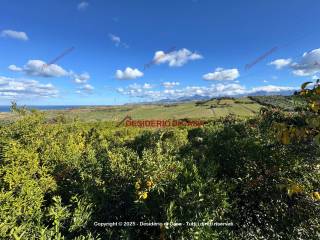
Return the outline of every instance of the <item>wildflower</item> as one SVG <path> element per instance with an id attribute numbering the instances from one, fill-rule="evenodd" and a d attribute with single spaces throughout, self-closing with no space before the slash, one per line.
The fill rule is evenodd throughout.
<path id="1" fill-rule="evenodd" d="M 143 199 L 143 200 L 147 199 L 148 195 L 148 193 L 144 191 L 140 192 L 138 192 L 139 198 L 139 199 Z"/>

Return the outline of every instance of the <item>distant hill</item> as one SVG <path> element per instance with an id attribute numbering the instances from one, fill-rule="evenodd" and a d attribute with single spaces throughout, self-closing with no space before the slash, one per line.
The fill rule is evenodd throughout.
<path id="1" fill-rule="evenodd" d="M 226 96 L 218 96 L 214 97 L 210 96 L 204 96 L 196 94 L 192 96 L 188 97 L 182 97 L 174 99 L 168 99 L 170 98 L 162 99 L 157 101 L 149 102 L 144 102 L 144 104 L 164 103 L 177 103 L 181 102 L 198 101 L 204 101 L 212 99 L 225 98 L 223 97 L 232 98 L 238 98 L 250 96 L 278 96 L 276 95 L 284 96 L 288 96 L 293 95 L 294 91 L 295 90 L 286 90 L 284 91 L 276 91 L 272 92 L 264 91 L 258 91 L 253 93 L 247 94 L 230 95 Z"/>
<path id="2" fill-rule="evenodd" d="M 191 97 L 182 97 L 175 99 L 163 99 L 155 102 L 158 103 L 175 103 L 182 102 L 199 101 L 208 100 L 212 98 L 208 96 L 195 95 Z"/>

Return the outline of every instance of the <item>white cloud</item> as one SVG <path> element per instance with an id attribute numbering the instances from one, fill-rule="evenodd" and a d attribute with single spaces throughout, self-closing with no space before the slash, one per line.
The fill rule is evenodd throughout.
<path id="1" fill-rule="evenodd" d="M 34 76 L 51 77 L 58 77 L 67 76 L 68 74 L 68 72 L 61 67 L 59 65 L 55 64 L 46 65 L 46 63 L 40 60 L 29 60 L 25 66 L 24 65 L 24 70 L 26 73 L 26 74 Z"/>
<path id="2" fill-rule="evenodd" d="M 159 64 L 167 63 L 171 67 L 180 67 L 187 63 L 189 61 L 201 59 L 203 58 L 200 54 L 196 53 L 192 53 L 192 52 L 185 48 L 179 50 L 166 53 L 163 51 L 159 51 L 155 52 L 155 54 L 153 60 L 154 63 Z"/>
<path id="3" fill-rule="evenodd" d="M 81 92 L 91 92 L 94 88 L 90 85 L 86 83 L 90 80 L 90 76 L 89 73 L 87 73 L 77 74 L 72 71 L 67 71 L 61 67 L 55 64 L 51 64 L 47 65 L 44 61 L 38 60 L 29 60 L 22 68 L 15 65 L 11 65 L 7 68 L 11 70 L 11 71 L 18 72 L 23 72 L 27 75 L 29 76 L 48 77 L 68 77 L 72 79 L 77 84 L 83 85 L 79 88 Z"/>
<path id="4" fill-rule="evenodd" d="M 85 84 L 81 86 L 81 88 L 80 86 L 76 92 L 77 93 L 83 95 L 91 94 L 93 92 L 94 88 L 92 85 L 88 84 Z"/>
<path id="5" fill-rule="evenodd" d="M 305 52 L 302 56 L 300 60 L 301 61 L 296 62 L 288 61 L 292 59 L 279 59 L 272 62 L 270 64 L 274 65 L 279 69 L 285 67 L 289 67 L 292 69 L 292 73 L 297 76 L 311 76 L 316 74 L 320 72 L 320 48 L 313 50 L 309 52 Z"/>
<path id="6" fill-rule="evenodd" d="M 0 35 L 2 37 L 6 37 L 15 39 L 19 40 L 26 41 L 29 39 L 26 33 L 24 32 L 20 32 L 12 30 L 3 30 Z"/>
<path id="7" fill-rule="evenodd" d="M 291 62 L 292 64 L 292 59 L 290 58 L 286 59 L 278 59 L 273 61 L 268 64 L 270 65 L 274 65 L 276 69 L 281 69 L 285 67 L 290 66 Z"/>
<path id="8" fill-rule="evenodd" d="M 238 69 L 225 69 L 225 70 L 222 68 L 216 68 L 214 72 L 203 75 L 203 79 L 206 80 L 216 80 L 220 81 L 225 80 L 233 80 L 237 79 L 240 75 Z"/>
<path id="9" fill-rule="evenodd" d="M 14 99 L 33 98 L 46 97 L 44 98 L 53 97 L 57 97 L 59 93 L 59 91 L 51 84 L 42 84 L 35 80 L 30 80 L 10 78 L 2 76 L 0 76 L 0 97 L 3 97 L 9 99 Z"/>
<path id="10" fill-rule="evenodd" d="M 10 71 L 19 72 L 23 71 L 23 69 L 19 67 L 18 67 L 15 65 L 12 65 L 8 66 L 8 68 Z"/>
<path id="11" fill-rule="evenodd" d="M 172 89 L 166 89 L 162 92 L 165 94 L 167 94 L 171 95 L 175 94 L 176 91 Z"/>
<path id="12" fill-rule="evenodd" d="M 74 80 L 75 83 L 80 84 L 84 84 L 88 82 L 90 78 L 90 75 L 87 73 L 83 73 L 81 74 L 72 74 L 72 76 Z"/>
<path id="13" fill-rule="evenodd" d="M 77 93 L 83 95 L 91 94 L 93 92 L 94 88 L 93 86 L 87 83 L 90 79 L 91 78 L 89 74 L 88 73 L 76 74 L 71 71 L 70 74 L 71 77 L 75 83 L 80 85 L 80 86 L 76 92 Z"/>
<path id="14" fill-rule="evenodd" d="M 126 90 L 123 88 L 117 88 L 117 90 L 116 88 L 117 92 L 122 93 Z"/>
<path id="15" fill-rule="evenodd" d="M 151 89 L 152 87 L 152 85 L 147 83 L 146 83 L 141 87 L 144 89 Z"/>
<path id="16" fill-rule="evenodd" d="M 94 88 L 93 86 L 89 84 L 84 84 L 86 85 L 83 85 L 82 89 L 87 91 L 91 91 L 95 89 Z"/>
<path id="17" fill-rule="evenodd" d="M 87 9 L 87 8 L 89 5 L 89 3 L 85 1 L 83 1 L 77 5 L 78 10 L 82 10 L 82 11 Z"/>
<path id="18" fill-rule="evenodd" d="M 180 84 L 179 82 L 163 82 L 162 85 L 166 88 L 171 88 L 177 86 L 181 85 Z"/>
<path id="19" fill-rule="evenodd" d="M 25 74 L 29 76 L 48 77 L 67 77 L 72 79 L 76 84 L 80 84 L 81 85 L 78 89 L 78 93 L 86 94 L 91 93 L 94 89 L 94 87 L 87 83 L 90 79 L 90 77 L 89 73 L 87 73 L 77 74 L 72 71 L 67 71 L 61 67 L 55 64 L 51 64 L 47 65 L 44 61 L 38 60 L 29 60 L 22 68 L 15 65 L 11 65 L 7 68 L 11 70 L 11 71 L 18 72 L 24 72 Z"/>
<path id="20" fill-rule="evenodd" d="M 119 38 L 118 36 L 111 34 L 109 34 L 109 37 L 111 41 L 115 43 L 116 47 L 117 45 L 118 47 L 121 42 L 120 36 Z"/>
<path id="21" fill-rule="evenodd" d="M 121 41 L 120 37 L 113 34 L 109 33 L 109 37 L 110 39 L 115 45 L 115 46 L 119 47 L 117 46 L 122 46 L 126 48 L 129 48 L 129 45 Z"/>
<path id="22" fill-rule="evenodd" d="M 132 84 L 131 83 L 128 87 L 128 89 L 133 90 L 134 89 L 135 90 L 142 89 L 141 85 L 140 85 L 136 83 Z"/>
<path id="23" fill-rule="evenodd" d="M 25 65 L 21 68 L 14 65 L 10 65 L 8 68 L 12 71 L 16 71 L 23 72 L 30 76 L 51 77 L 57 77 L 68 76 L 69 74 L 68 72 L 61 67 L 55 64 L 45 65 L 47 64 L 43 61 L 39 60 L 29 60 L 26 65 Z"/>
<path id="24" fill-rule="evenodd" d="M 146 83 L 142 85 L 135 83 L 134 84 L 130 84 L 126 89 L 122 88 L 117 88 L 117 92 L 122 93 L 129 93 L 129 95 L 141 94 L 149 89 L 153 88 L 152 87 L 151 84 Z"/>
<path id="25" fill-rule="evenodd" d="M 298 69 L 291 72 L 294 74 L 294 75 L 303 77 L 306 76 L 311 76 L 309 75 L 316 73 L 314 72 L 310 72 L 303 69 Z"/>
<path id="26" fill-rule="evenodd" d="M 292 91 L 296 89 L 296 88 L 284 86 L 278 86 L 270 85 L 266 85 L 268 86 L 264 86 L 252 88 L 251 92 L 253 93 L 258 92 L 262 92 L 260 91 L 267 92 L 272 92 L 276 93 L 277 92 L 288 91 Z"/>
<path id="27" fill-rule="evenodd" d="M 131 79 L 135 79 L 143 76 L 144 74 L 140 71 L 137 69 L 133 69 L 129 67 L 127 67 L 124 71 L 120 70 L 117 70 L 115 76 L 116 78 L 120 80 Z"/>
<path id="28" fill-rule="evenodd" d="M 294 69 L 292 73 L 298 76 L 310 76 L 320 72 L 320 64 L 319 66 L 320 58 L 320 48 L 316 49 L 315 49 L 309 52 L 305 52 L 302 57 L 299 63 L 294 63 L 290 66 Z"/>
<path id="29" fill-rule="evenodd" d="M 295 88 L 283 86 L 275 86 L 271 85 L 252 88 L 253 89 L 248 89 L 242 85 L 233 83 L 231 84 L 225 84 L 220 83 L 216 84 L 213 84 L 209 86 L 189 86 L 179 89 L 167 89 L 167 88 L 162 91 L 145 90 L 141 88 L 134 84 L 129 86 L 125 88 L 117 88 L 118 93 L 132 97 L 143 98 L 147 100 L 154 99 L 152 100 L 170 99 L 172 100 L 182 98 L 186 98 L 191 97 L 197 95 L 205 97 L 213 97 L 230 96 L 249 95 L 253 95 L 257 93 L 262 93 L 266 94 L 271 93 L 280 93 L 283 91 L 291 91 L 295 90 Z"/>

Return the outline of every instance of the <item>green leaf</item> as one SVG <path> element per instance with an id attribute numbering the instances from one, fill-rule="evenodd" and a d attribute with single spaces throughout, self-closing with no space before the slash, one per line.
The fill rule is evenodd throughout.
<path id="1" fill-rule="evenodd" d="M 304 90 L 308 84 L 313 83 L 311 82 L 306 82 L 301 85 L 301 89 Z"/>

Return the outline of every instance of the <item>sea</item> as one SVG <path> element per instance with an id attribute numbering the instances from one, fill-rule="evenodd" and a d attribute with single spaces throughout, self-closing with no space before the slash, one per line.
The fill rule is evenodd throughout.
<path id="1" fill-rule="evenodd" d="M 76 105 L 72 106 L 72 105 L 53 105 L 48 105 L 40 106 L 42 105 L 36 106 L 34 105 L 30 106 L 26 105 L 25 107 L 29 109 L 46 110 L 60 110 L 73 109 L 87 107 L 89 106 L 84 106 Z M 12 106 L 0 106 L 0 112 L 10 112 L 10 107 Z"/>

